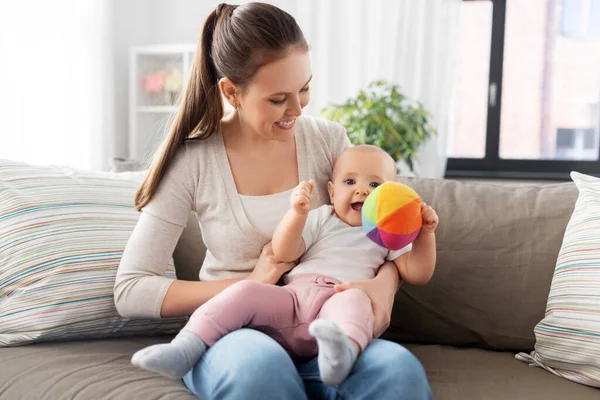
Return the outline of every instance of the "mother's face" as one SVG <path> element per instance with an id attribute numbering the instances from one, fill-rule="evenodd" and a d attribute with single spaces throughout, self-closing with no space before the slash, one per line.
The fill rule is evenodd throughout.
<path id="1" fill-rule="evenodd" d="M 309 54 L 303 50 L 293 50 L 284 57 L 260 68 L 248 86 L 245 92 L 238 97 L 239 103 L 238 111 L 245 128 L 266 139 L 281 141 L 287 141 L 294 137 L 296 118 L 301 115 L 303 109 L 308 103 L 310 98 L 309 83 L 312 77 Z"/>

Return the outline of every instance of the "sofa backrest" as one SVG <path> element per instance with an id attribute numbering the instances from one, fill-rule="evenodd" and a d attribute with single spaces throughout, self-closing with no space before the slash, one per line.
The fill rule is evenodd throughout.
<path id="1" fill-rule="evenodd" d="M 518 185 L 422 179 L 398 178 L 402 182 L 414 188 L 426 202 L 434 207 L 440 216 L 440 224 L 436 232 L 438 247 L 436 272 L 430 283 L 421 287 L 402 286 L 396 298 L 391 325 L 384 337 L 399 342 L 432 343 L 459 346 L 472 346 L 501 350 L 532 350 L 534 345 L 533 327 L 543 318 L 556 260 L 566 226 L 578 195 L 574 183 L 546 184 L 522 184 Z M 196 216 L 192 213 L 175 251 L 174 258 L 179 279 L 197 280 L 205 252 Z"/>
<path id="2" fill-rule="evenodd" d="M 553 273 L 565 230 L 577 197 L 577 189 L 573 183 L 547 184 L 502 184 L 399 178 L 403 182 L 414 188 L 426 202 L 435 208 L 440 218 L 440 223 L 436 233 L 438 247 L 436 271 L 429 284 L 418 287 L 402 286 L 396 298 L 391 325 L 386 337 L 395 341 L 429 343 L 459 346 L 472 346 L 501 350 L 532 350 L 534 345 L 534 326 L 543 318 Z"/>
<path id="3" fill-rule="evenodd" d="M 177 279 L 191 281 L 198 281 L 201 267 L 205 257 L 206 249 L 203 243 L 201 232 L 199 225 L 198 219 L 195 212 L 191 212 L 188 217 L 188 221 L 177 244 L 173 255 Z"/>

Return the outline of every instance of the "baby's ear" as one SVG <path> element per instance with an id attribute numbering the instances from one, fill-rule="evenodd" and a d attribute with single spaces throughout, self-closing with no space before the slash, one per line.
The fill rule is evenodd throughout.
<path id="1" fill-rule="evenodd" d="M 328 191 L 330 199 L 330 203 L 333 204 L 334 198 L 333 184 L 330 180 L 328 183 Z"/>

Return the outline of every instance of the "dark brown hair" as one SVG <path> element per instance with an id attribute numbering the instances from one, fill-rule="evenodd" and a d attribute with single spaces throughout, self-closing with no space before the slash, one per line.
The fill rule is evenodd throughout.
<path id="1" fill-rule="evenodd" d="M 135 206 L 139 212 L 152 198 L 160 182 L 176 153 L 186 140 L 201 140 L 210 137 L 219 127 L 220 121 L 223 117 L 223 104 L 218 84 L 219 78 L 226 77 L 243 90 L 254 76 L 259 68 L 284 56 L 289 49 L 298 48 L 308 51 L 308 46 L 302 32 L 293 17 L 286 12 L 272 5 L 254 2 L 238 6 L 225 4 L 221 4 L 209 15 L 204 23 L 186 90 L 174 121 L 143 182 L 136 193 Z"/>

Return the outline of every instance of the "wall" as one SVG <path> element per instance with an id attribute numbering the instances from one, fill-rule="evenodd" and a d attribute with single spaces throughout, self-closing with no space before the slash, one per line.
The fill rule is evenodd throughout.
<path id="1" fill-rule="evenodd" d="M 449 110 L 448 103 L 452 85 L 447 77 L 453 67 L 456 27 L 458 23 L 459 0 L 423 0 L 418 2 L 411 0 L 369 3 L 363 0 L 330 0 L 324 1 L 266 0 L 295 16 L 311 47 L 312 68 L 314 76 L 310 103 L 304 112 L 316 116 L 325 105 L 340 102 L 356 94 L 356 88 L 363 87 L 373 79 L 385 79 L 400 85 L 409 97 L 421 100 L 436 117 L 438 128 L 442 134 L 425 144 L 419 152 L 417 167 L 421 176 L 441 176 L 445 167 L 445 134 Z M 116 126 L 120 147 L 126 155 L 127 119 L 127 52 L 130 45 L 196 43 L 205 17 L 221 2 L 213 0 L 128 0 L 117 6 L 117 59 L 116 74 L 117 96 Z M 247 1 L 235 1 L 237 5 Z M 372 29 L 375 25 L 383 29 Z"/>
<path id="2" fill-rule="evenodd" d="M 115 134 L 115 142 L 116 156 L 123 157 L 127 155 L 128 109 L 128 71 L 129 47 L 137 45 L 152 44 L 154 40 L 154 27 L 156 23 L 153 0 L 129 0 L 123 1 L 113 0 L 114 20 L 114 74 Z"/>
<path id="3" fill-rule="evenodd" d="M 115 157 L 125 157 L 128 152 L 127 136 L 128 132 L 128 107 L 129 51 L 130 47 L 157 44 L 196 43 L 203 23 L 207 15 L 222 1 L 210 0 L 127 0 L 123 1 L 113 0 L 114 20 L 114 29 L 115 77 L 114 81 L 115 89 L 114 93 L 115 115 Z"/>
<path id="4" fill-rule="evenodd" d="M 128 131 L 128 101 L 129 47 L 158 44 L 197 43 L 202 25 L 208 14 L 223 1 L 211 0 L 113 0 L 114 23 L 114 51 L 115 55 L 114 66 L 115 76 L 114 81 L 115 127 L 114 156 L 125 157 L 128 151 L 127 135 Z M 289 11 L 293 6 L 294 0 L 285 1 L 267 1 Z M 247 1 L 238 1 L 234 4 L 244 3 Z"/>
<path id="5" fill-rule="evenodd" d="M 203 23 L 208 14 L 223 1 L 207 0 L 198 1 L 196 0 L 153 0 L 153 10 L 156 17 L 156 21 L 153 32 L 154 36 L 155 44 L 190 43 L 196 43 L 199 37 L 200 31 Z"/>

